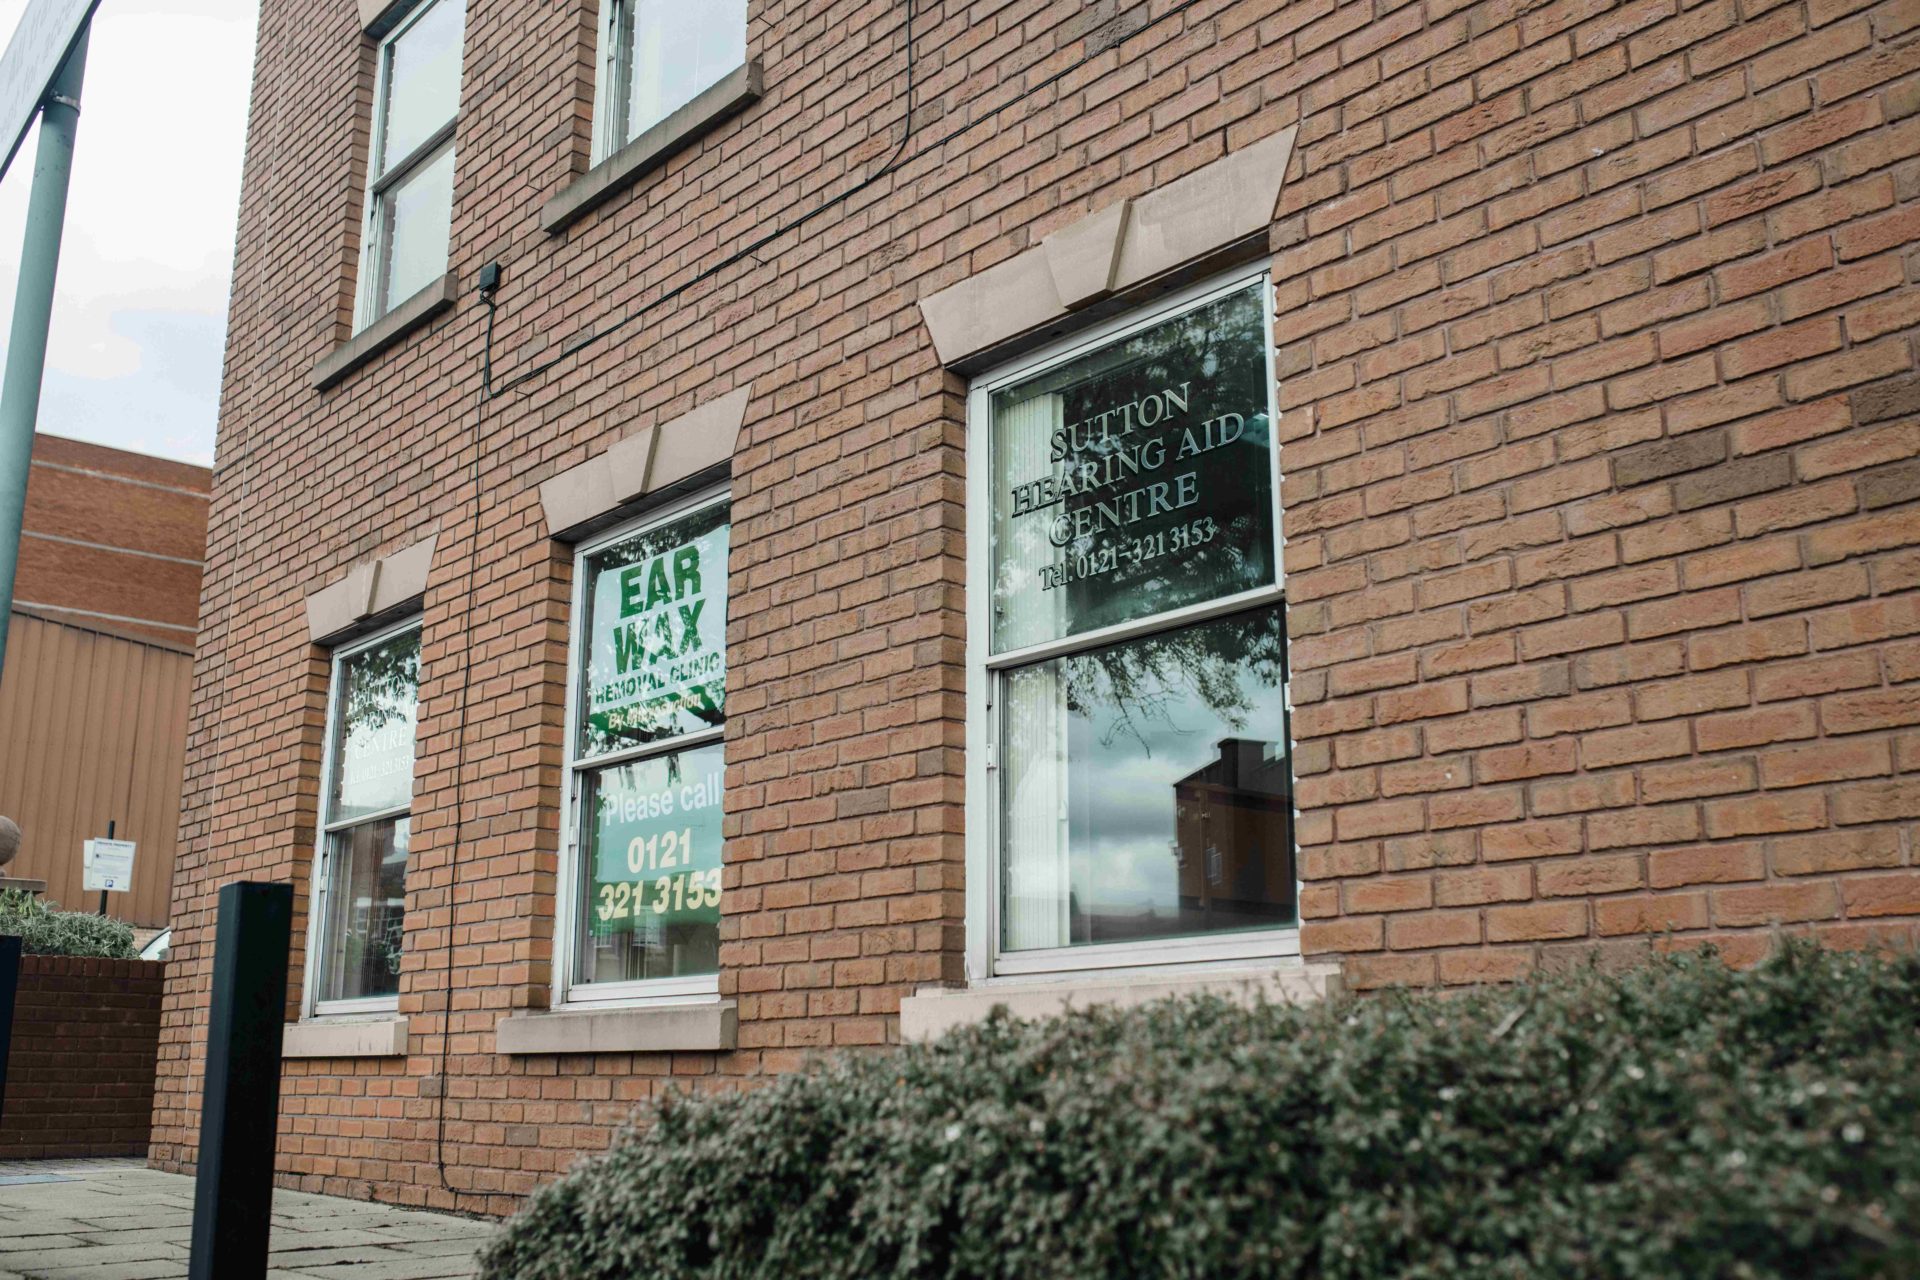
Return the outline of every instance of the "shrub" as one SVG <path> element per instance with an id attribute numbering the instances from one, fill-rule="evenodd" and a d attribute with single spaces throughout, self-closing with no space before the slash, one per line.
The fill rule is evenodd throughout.
<path id="1" fill-rule="evenodd" d="M 132 958 L 135 954 L 133 929 L 126 923 L 90 913 L 59 911 L 57 903 L 48 903 L 23 890 L 0 890 L 0 934 L 16 934 L 23 937 L 23 953 L 102 958 Z"/>
<path id="2" fill-rule="evenodd" d="M 1736 975 L 1709 953 L 1665 958 L 1617 976 L 1588 969 L 1458 998 L 1402 993 L 1300 1009 L 1186 1000 L 1024 1024 L 1001 1017 L 927 1045 L 834 1059 L 749 1092 L 667 1100 L 609 1151 L 538 1193 L 484 1253 L 486 1280 L 870 1277 L 1310 1277 L 1337 1280 L 1516 1278 L 1914 1277 L 1920 1266 L 1920 960 L 1838 954 L 1796 944 L 1757 971 Z"/>

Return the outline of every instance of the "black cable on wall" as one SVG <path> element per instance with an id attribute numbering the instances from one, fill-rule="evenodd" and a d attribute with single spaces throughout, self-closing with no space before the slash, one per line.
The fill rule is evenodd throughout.
<path id="1" fill-rule="evenodd" d="M 439 1089 L 435 1146 L 437 1167 L 443 1188 L 455 1194 L 478 1194 L 471 1188 L 455 1188 L 448 1176 L 445 1143 L 453 986 L 455 917 L 459 879 L 459 851 L 464 829 L 464 778 L 467 761 L 468 711 L 472 686 L 474 618 L 473 585 L 476 574 L 480 531 L 482 429 L 488 404 L 506 391 L 520 390 L 583 352 L 607 340 L 732 267 L 752 259 L 781 237 L 804 227 L 856 197 L 906 163 L 941 149 L 969 132 L 988 125 L 1035 94 L 1055 85 L 1079 70 L 1105 49 L 1083 48 L 1080 58 L 1024 88 L 991 110 L 909 151 L 914 132 L 914 97 L 917 62 L 913 24 L 916 15 L 914 0 L 906 0 L 902 29 L 905 37 L 904 127 L 900 141 L 886 161 L 865 178 L 735 250 L 649 302 L 642 303 L 605 326 L 575 337 L 554 354 L 495 382 L 492 350 L 496 304 L 492 289 L 483 290 L 482 299 L 488 310 L 481 364 L 481 389 L 475 408 L 471 441 L 472 532 L 461 591 L 466 606 L 461 634 L 462 672 L 454 787 L 455 819 L 449 857 L 448 916 L 442 1032 L 435 1065 Z M 1201 0 L 1181 0 L 1125 35 L 1128 40 L 1194 7 Z"/>

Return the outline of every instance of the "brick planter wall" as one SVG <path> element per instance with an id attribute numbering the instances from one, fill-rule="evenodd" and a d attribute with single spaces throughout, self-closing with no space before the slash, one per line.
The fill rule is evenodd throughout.
<path id="1" fill-rule="evenodd" d="M 147 1151 L 165 962 L 28 956 L 23 958 L 9 1058 L 4 1117 L 0 1115 L 0 1159 L 145 1155 Z"/>

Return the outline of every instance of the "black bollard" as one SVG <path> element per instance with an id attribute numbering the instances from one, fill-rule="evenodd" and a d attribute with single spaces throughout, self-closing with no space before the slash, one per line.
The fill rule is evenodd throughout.
<path id="1" fill-rule="evenodd" d="M 256 1280 L 266 1274 L 293 894 L 291 884 L 236 882 L 220 889 L 189 1272 L 189 1280 Z"/>
<path id="2" fill-rule="evenodd" d="M 4 1118 L 7 1074 L 22 952 L 23 938 L 16 935 L 0 935 L 0 1118 Z"/>

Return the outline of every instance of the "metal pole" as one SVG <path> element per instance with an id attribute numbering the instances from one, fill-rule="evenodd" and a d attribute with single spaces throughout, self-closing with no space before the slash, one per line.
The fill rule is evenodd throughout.
<path id="1" fill-rule="evenodd" d="M 38 411 L 90 27 L 85 24 L 41 106 L 41 119 L 18 284 L 0 399 L 0 670 L 4 664 L 32 448 Z"/>
<path id="2" fill-rule="evenodd" d="M 107 913 L 107 890 L 103 889 L 100 891 L 99 908 L 99 914 L 104 917 Z M 116 824 L 114 820 L 110 820 L 107 835 L 109 841 L 114 839 L 116 828 Z"/>
<path id="3" fill-rule="evenodd" d="M 293 894 L 290 883 L 234 882 L 220 889 L 188 1280 L 257 1280 L 267 1269 Z"/>
<path id="4" fill-rule="evenodd" d="M 7 1071 L 23 945 L 22 937 L 15 935 L 0 935 L 0 1117 L 4 1117 Z"/>

